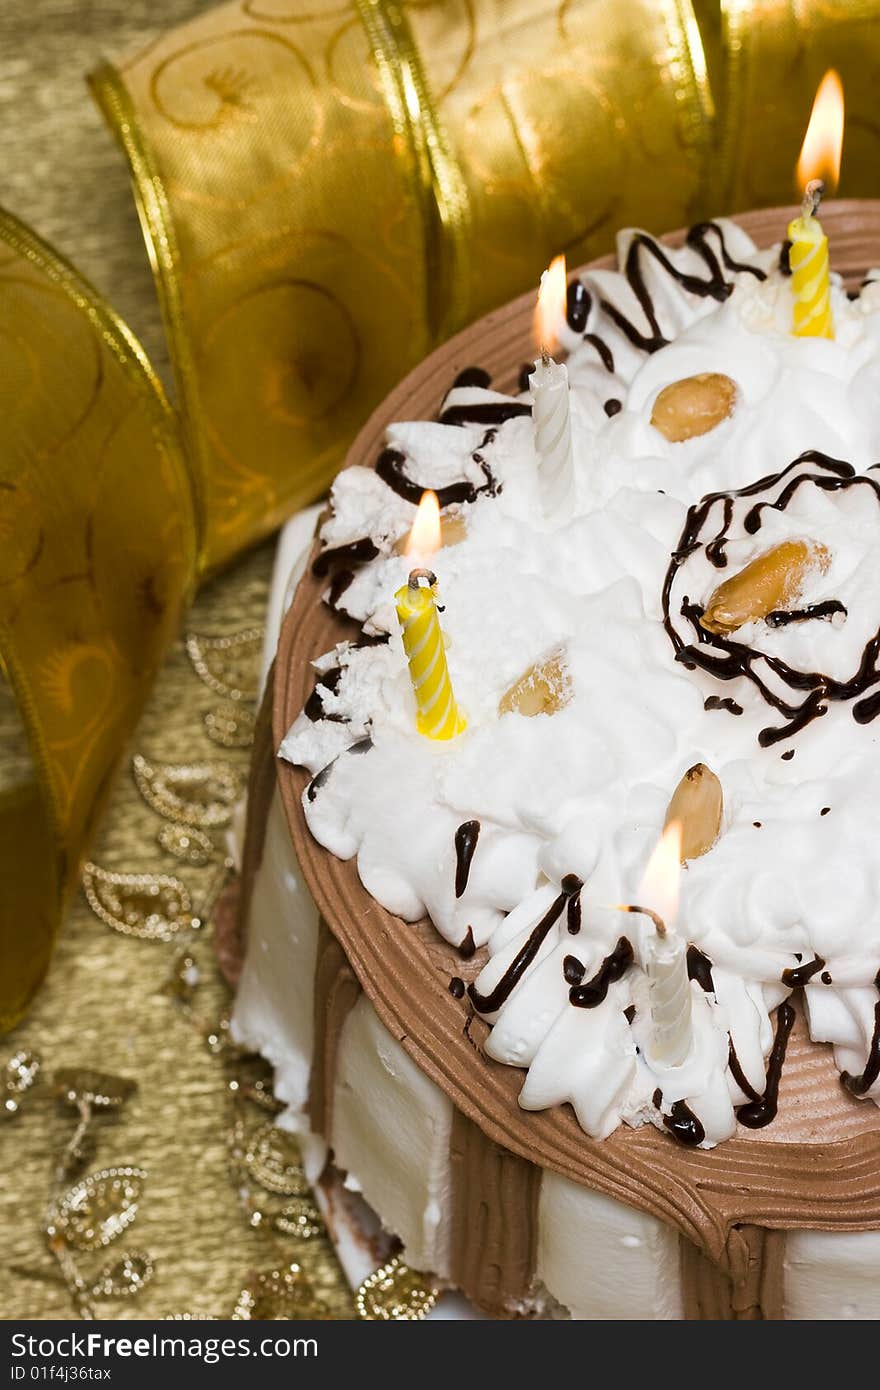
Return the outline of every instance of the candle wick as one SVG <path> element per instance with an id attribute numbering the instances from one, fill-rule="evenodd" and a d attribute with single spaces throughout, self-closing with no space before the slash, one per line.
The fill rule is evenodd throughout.
<path id="1" fill-rule="evenodd" d="M 541 355 L 542 365 L 546 368 L 551 365 L 551 357 L 547 347 L 543 342 L 541 345 Z"/>
<path id="2" fill-rule="evenodd" d="M 422 587 L 422 581 L 426 582 L 424 586 L 433 588 L 437 581 L 436 575 L 428 569 L 424 568 L 415 568 L 410 572 L 408 580 L 409 589 L 416 590 Z"/>
<path id="3" fill-rule="evenodd" d="M 665 923 L 659 914 L 647 907 L 635 904 L 620 904 L 620 910 L 630 913 L 645 915 L 653 922 L 658 935 L 662 938 L 667 937 L 667 928 Z"/>
<path id="4" fill-rule="evenodd" d="M 806 184 L 802 206 L 802 218 L 807 219 L 816 214 L 825 191 L 824 181 L 820 179 L 812 179 Z"/>

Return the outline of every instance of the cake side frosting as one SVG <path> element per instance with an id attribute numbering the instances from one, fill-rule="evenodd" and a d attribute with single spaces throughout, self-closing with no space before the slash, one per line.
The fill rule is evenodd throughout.
<path id="1" fill-rule="evenodd" d="M 835 1043 L 838 1065 L 869 1093 L 880 956 L 877 871 L 870 854 L 870 816 L 878 792 L 873 735 L 844 700 L 829 700 L 827 714 L 766 748 L 759 740 L 778 712 L 746 676 L 725 680 L 677 661 L 676 634 L 664 629 L 664 584 L 692 510 L 710 493 L 730 494 L 783 471 L 807 449 L 866 477 L 879 452 L 871 403 L 880 369 L 880 325 L 870 288 L 854 303 L 835 287 L 836 342 L 797 341 L 788 335 L 778 251 L 758 253 L 738 227 L 704 228 L 683 251 L 657 253 L 639 233 L 623 237 L 620 260 L 631 273 L 597 272 L 570 296 L 569 355 L 578 492 L 571 517 L 552 527 L 541 519 L 527 398 L 506 398 L 473 375 L 448 395 L 439 421 L 392 425 L 379 469 L 348 469 L 338 480 L 323 536 L 331 602 L 358 621 L 365 637 L 319 661 L 316 694 L 281 750 L 315 774 L 303 801 L 312 833 L 337 856 L 356 857 L 363 885 L 389 910 L 413 921 L 426 912 L 453 944 L 488 945 L 490 958 L 472 991 L 493 1028 L 485 1050 L 499 1061 L 528 1069 L 520 1104 L 537 1109 L 570 1101 L 588 1134 L 606 1136 L 621 1122 L 673 1122 L 685 1109 L 698 1123 L 678 1136 L 708 1145 L 733 1133 L 736 1107 L 755 1105 L 768 1086 L 765 1059 L 785 1029 L 786 1013 L 770 1016 L 795 985 L 804 987 L 813 1036 Z M 804 601 L 846 610 L 761 632 L 762 658 L 844 683 L 880 621 L 870 604 L 878 511 L 868 484 L 828 490 L 807 482 L 782 511 L 768 508 L 758 539 L 738 527 L 745 501 L 734 500 L 724 549 L 729 567 L 746 563 L 769 542 L 797 536 L 824 544 L 833 559 Z M 693 970 L 694 1048 L 681 1068 L 650 1067 L 644 957 L 648 925 L 609 906 L 631 900 L 672 791 L 685 769 L 699 760 L 714 768 L 724 789 L 724 824 L 716 846 L 686 869 L 679 929 L 711 965 Z M 410 564 L 395 552 L 428 485 L 466 526 L 466 538 L 437 553 L 451 674 L 469 723 L 468 734 L 444 747 L 419 739 L 391 602 Z M 737 384 L 732 415 L 702 438 L 670 444 L 649 421 L 662 388 L 698 371 L 723 373 Z M 525 670 L 558 651 L 564 653 L 569 702 L 550 716 L 498 715 L 499 701 Z M 600 974 L 623 940 L 632 960 L 592 1008 L 576 1007 L 571 994 Z M 703 548 L 680 563 L 673 578 L 701 602 L 719 578 Z M 829 863 L 848 890 L 828 891 Z"/>

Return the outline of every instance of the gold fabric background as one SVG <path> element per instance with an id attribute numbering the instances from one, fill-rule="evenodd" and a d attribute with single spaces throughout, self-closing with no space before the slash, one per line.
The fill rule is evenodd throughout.
<path id="1" fill-rule="evenodd" d="M 0 7 L 0 95 L 4 117 L 0 125 L 0 165 L 3 171 L 3 203 L 74 265 L 113 306 L 138 337 L 154 366 L 168 382 L 168 356 L 153 282 L 126 173 L 113 140 L 84 86 L 84 78 L 105 56 L 144 47 L 160 31 L 189 20 L 211 8 L 211 0 L 65 0 L 5 0 Z"/>

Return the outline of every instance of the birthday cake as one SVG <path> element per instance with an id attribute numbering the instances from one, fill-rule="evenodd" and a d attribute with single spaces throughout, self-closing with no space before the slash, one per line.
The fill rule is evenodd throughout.
<path id="1" fill-rule="evenodd" d="M 831 275 L 831 337 L 792 333 L 792 264 L 786 244 L 760 249 L 737 222 L 695 226 L 675 247 L 633 230 L 620 234 L 617 263 L 578 274 L 554 328 L 568 367 L 561 418 L 547 360 L 504 389 L 530 343 L 502 322 L 506 375 L 467 362 L 481 339 L 466 334 L 438 357 L 454 373 L 431 421 L 382 414 L 383 447 L 339 474 L 310 564 L 284 625 L 253 772 L 242 898 L 249 948 L 236 1011 L 235 1032 L 275 1063 L 277 1092 L 318 1176 L 328 1156 L 401 1244 L 405 1261 L 499 1317 L 880 1317 L 880 857 L 876 845 L 880 776 L 880 285 L 869 272 L 855 289 Z M 412 530 L 425 492 L 440 505 L 439 537 Z"/>

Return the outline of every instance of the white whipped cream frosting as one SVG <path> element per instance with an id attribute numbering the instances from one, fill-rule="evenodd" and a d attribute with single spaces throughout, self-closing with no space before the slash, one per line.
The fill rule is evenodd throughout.
<path id="1" fill-rule="evenodd" d="M 372 634 L 391 633 L 387 645 L 343 646 L 315 663 L 317 672 L 343 667 L 335 689 L 322 691 L 324 712 L 343 721 L 297 719 L 280 754 L 316 774 L 369 733 L 373 745 L 364 756 L 340 756 L 304 810 L 313 836 L 339 858 L 356 857 L 363 885 L 388 910 L 409 921 L 428 914 L 443 937 L 458 945 L 469 928 L 490 957 L 476 984 L 484 996 L 497 982 L 570 873 L 584 879 L 581 931 L 572 937 L 563 914 L 492 1022 L 488 1055 L 527 1071 L 519 1103 L 534 1110 L 570 1101 L 585 1132 L 604 1138 L 622 1121 L 659 1123 L 678 1099 L 699 1117 L 708 1147 L 736 1131 L 734 1107 L 747 1099 L 728 1071 L 729 1035 L 750 1086 L 763 1093 L 782 971 L 821 956 L 826 965 L 805 991 L 812 1037 L 833 1044 L 838 1066 L 855 1075 L 865 1064 L 873 1029 L 880 955 L 879 724 L 857 725 L 846 702 L 775 747 L 760 748 L 758 731 L 781 720 L 746 679 L 723 682 L 681 667 L 662 624 L 661 588 L 689 507 L 711 492 L 745 487 L 814 449 L 868 471 L 880 458 L 880 287 L 870 284 L 854 302 L 833 282 L 834 340 L 797 339 L 790 334 L 790 283 L 778 272 L 779 247 L 759 252 L 736 225 L 720 222 L 730 256 L 768 274 L 727 273 L 735 289 L 724 302 L 694 296 L 647 255 L 641 269 L 668 345 L 649 355 L 633 347 L 602 309 L 603 298 L 639 325 L 645 316 L 623 274 L 604 270 L 585 277 L 592 299 L 586 332 L 599 333 L 614 353 L 614 372 L 607 371 L 590 339 L 561 327 L 570 380 L 577 496 L 569 516 L 548 522 L 543 515 L 530 417 L 508 419 L 485 444 L 485 426 L 402 421 L 388 428 L 388 443 L 406 455 L 408 477 L 435 489 L 463 478 L 484 485 L 478 450 L 500 487 L 463 506 L 467 538 L 435 555 L 451 679 L 468 723 L 466 734 L 446 744 L 420 737 L 393 600 L 412 563 L 393 550 L 412 525 L 415 510 L 368 468 L 350 467 L 337 478 L 321 540 L 330 549 L 370 536 L 381 553 L 359 569 L 337 604 Z M 880 622 L 880 507 L 868 487 L 823 494 L 810 486 L 752 538 L 733 527 L 725 577 L 780 539 L 815 538 L 831 552 L 832 564 L 809 580 L 804 603 L 836 598 L 848 609 L 845 620 L 804 622 L 775 631 L 756 623 L 737 634 L 801 668 L 846 678 Z M 724 788 L 723 824 L 715 847 L 683 869 L 677 930 L 713 961 L 714 994 L 693 983 L 694 1045 L 682 1066 L 665 1069 L 652 1061 L 644 957 L 651 921 L 608 906 L 632 901 L 676 784 L 698 760 L 711 766 Z M 703 437 L 671 444 L 649 422 L 659 390 L 683 377 L 714 370 L 734 379 L 739 397 L 731 416 Z M 500 697 L 534 663 L 559 646 L 565 649 L 572 698 L 554 715 L 497 714 Z M 595 1009 L 571 1006 L 562 960 L 574 954 L 590 979 L 622 934 L 634 945 L 635 963 Z M 455 897 L 455 830 L 468 819 L 482 826 L 465 891 Z M 720 577 L 699 552 L 688 565 L 688 595 L 704 604 Z M 508 400 L 497 392 L 467 386 L 451 392 L 445 405 Z M 666 253 L 677 268 L 706 278 L 706 264 L 692 247 Z M 736 699 L 743 715 L 703 708 L 710 695 Z M 621 265 L 634 233 L 623 232 L 617 245 Z M 609 419 L 609 398 L 623 407 Z"/>

